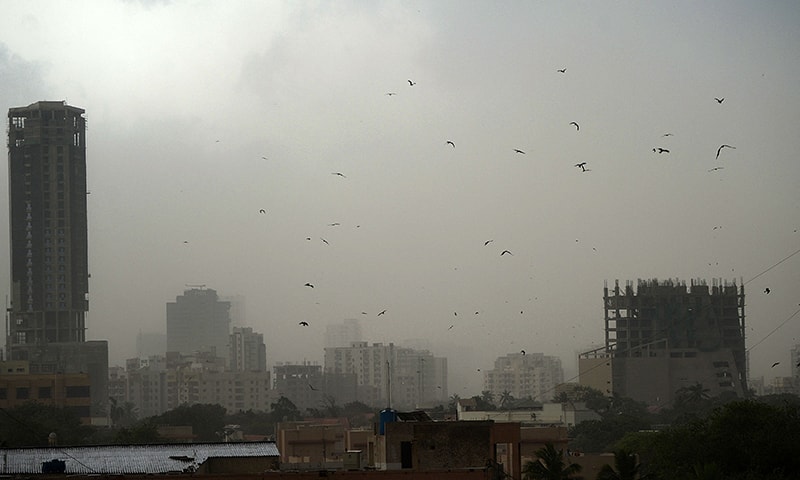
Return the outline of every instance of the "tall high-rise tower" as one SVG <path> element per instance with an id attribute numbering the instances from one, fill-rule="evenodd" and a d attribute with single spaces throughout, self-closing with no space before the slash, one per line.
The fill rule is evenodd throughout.
<path id="1" fill-rule="evenodd" d="M 10 360 L 33 360 L 37 350 L 49 343 L 85 342 L 85 319 L 88 306 L 87 203 L 85 128 L 84 110 L 59 101 L 41 101 L 25 107 L 11 108 L 8 113 L 9 184 L 11 253 L 11 304 L 7 328 L 7 346 Z"/>
<path id="2" fill-rule="evenodd" d="M 176 297 L 176 302 L 168 302 L 166 306 L 167 334 L 167 351 L 190 355 L 200 351 L 213 351 L 216 356 L 227 359 L 229 350 L 228 346 L 230 329 L 230 302 L 220 301 L 216 291 L 202 286 L 196 286 L 184 291 L 183 295 Z"/>

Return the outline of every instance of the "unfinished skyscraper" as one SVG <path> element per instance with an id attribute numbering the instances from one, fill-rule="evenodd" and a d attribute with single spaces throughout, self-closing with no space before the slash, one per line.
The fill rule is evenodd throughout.
<path id="1" fill-rule="evenodd" d="M 746 393 L 745 308 L 744 287 L 733 282 L 714 279 L 710 288 L 704 281 L 692 281 L 689 289 L 682 281 L 639 280 L 634 290 L 633 282 L 627 282 L 623 290 L 616 281 L 613 289 L 604 286 L 605 347 L 581 355 L 579 361 L 581 383 L 612 393 L 642 401 L 652 405 L 671 405 L 679 389 L 700 384 L 713 396 L 732 391 L 742 398 Z"/>
<path id="2" fill-rule="evenodd" d="M 106 341 L 86 341 L 86 316 L 88 308 L 87 176 L 84 110 L 59 101 L 40 101 L 24 107 L 11 108 L 8 113 L 8 155 L 11 258 L 11 304 L 7 311 L 6 323 L 8 359 L 28 362 L 30 375 L 49 375 L 54 379 L 61 374 L 85 373 L 91 377 L 91 416 L 100 415 L 107 400 L 108 346 Z M 79 414 L 83 417 L 90 417 L 88 408 Z"/>

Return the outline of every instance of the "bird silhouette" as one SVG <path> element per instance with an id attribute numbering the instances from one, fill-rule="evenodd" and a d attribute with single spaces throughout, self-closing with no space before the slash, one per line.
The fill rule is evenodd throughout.
<path id="1" fill-rule="evenodd" d="M 524 349 L 519 352 L 524 356 L 526 355 L 526 351 Z"/>
<path id="2" fill-rule="evenodd" d="M 264 156 L 260 157 L 264 160 L 268 160 L 268 158 Z"/>
<path id="3" fill-rule="evenodd" d="M 329 245 L 329 242 L 324 238 L 320 237 L 320 240 L 327 245 Z"/>
<path id="4" fill-rule="evenodd" d="M 302 326 L 306 327 L 309 326 L 308 322 L 304 321 L 299 322 L 299 325 Z"/>
<path id="5" fill-rule="evenodd" d="M 513 253 L 508 250 L 503 250 L 500 255 L 502 256 L 506 254 L 512 255 L 513 257 Z"/>
<path id="6" fill-rule="evenodd" d="M 387 310 L 385 309 L 383 310 L 376 315 L 379 316 L 380 316 L 385 314 Z"/>
<path id="7" fill-rule="evenodd" d="M 769 289 L 771 288 L 765 288 L 764 292 L 765 294 L 769 294 L 771 290 Z"/>
<path id="8" fill-rule="evenodd" d="M 308 383 L 309 388 L 313 391 L 316 391 L 317 390 L 312 384 Z"/>
<path id="9" fill-rule="evenodd" d="M 397 94 L 394 92 L 387 92 L 386 95 L 389 96 L 393 96 Z"/>
<path id="10" fill-rule="evenodd" d="M 455 327 L 453 326 L 455 325 L 449 325 L 451 326 L 447 329 L 450 330 Z"/>
<path id="11" fill-rule="evenodd" d="M 673 136 L 673 134 L 671 133 L 666 133 L 662 135 L 662 137 Z"/>
<path id="12" fill-rule="evenodd" d="M 574 125 L 576 127 L 576 131 L 579 131 L 580 129 L 579 124 L 577 124 L 577 123 L 573 121 L 574 122 L 570 122 L 569 125 Z"/>
<path id="13" fill-rule="evenodd" d="M 484 246 L 488 246 L 487 245 L 493 242 L 493 239 L 491 239 L 486 241 L 485 240 Z"/>
<path id="14" fill-rule="evenodd" d="M 526 153 L 522 150 L 518 149 L 514 149 L 515 152 L 519 154 L 524 154 Z"/>
<path id="15" fill-rule="evenodd" d="M 454 142 L 453 142 L 449 140 L 445 143 L 449 145 L 451 145 L 454 149 L 455 147 L 455 146 Z"/>
<path id="16" fill-rule="evenodd" d="M 736 147 L 725 144 L 722 144 L 718 149 L 716 153 L 716 158 L 717 160 L 719 156 L 721 151 L 723 148 L 727 148 L 736 149 Z"/>
<path id="17" fill-rule="evenodd" d="M 709 171 L 707 172 L 711 172 L 719 170 L 724 169 L 724 167 L 720 166 L 707 170 Z"/>
<path id="18" fill-rule="evenodd" d="M 416 82 L 413 82 L 413 81 L 409 79 L 408 81 L 409 85 L 410 86 L 412 86 L 416 85 Z"/>
<path id="19" fill-rule="evenodd" d="M 772 364 L 771 368 L 773 368 L 778 365 L 780 364 L 780 362 L 776 362 Z"/>
<path id="20" fill-rule="evenodd" d="M 304 286 L 312 288 L 314 288 L 314 285 L 310 283 L 305 283 Z"/>
<path id="21" fill-rule="evenodd" d="M 566 68 L 562 68 L 564 69 L 557 69 L 557 72 L 560 73 L 564 74 L 566 72 Z"/>
<path id="22" fill-rule="evenodd" d="M 724 103 L 722 102 L 726 99 L 724 97 L 720 98 L 715 97 L 714 99 L 716 100 L 718 104 Z"/>
<path id="23" fill-rule="evenodd" d="M 262 214 L 265 214 L 266 213 L 265 209 L 261 209 L 258 211 Z"/>
<path id="24" fill-rule="evenodd" d="M 342 225 L 338 222 L 335 222 L 328 224 L 328 226 L 338 226 Z"/>
<path id="25" fill-rule="evenodd" d="M 662 148 L 660 147 L 656 147 L 658 148 L 653 148 L 653 152 L 659 153 L 660 154 L 665 153 L 669 153 L 671 152 L 667 149 Z"/>
<path id="26" fill-rule="evenodd" d="M 585 165 L 588 163 L 586 162 L 583 162 L 579 163 L 574 165 L 574 166 L 579 168 L 583 171 L 585 172 L 586 170 Z"/>
<path id="27" fill-rule="evenodd" d="M 340 176 L 341 177 L 346 178 L 346 176 L 340 172 L 332 172 L 332 175 Z"/>

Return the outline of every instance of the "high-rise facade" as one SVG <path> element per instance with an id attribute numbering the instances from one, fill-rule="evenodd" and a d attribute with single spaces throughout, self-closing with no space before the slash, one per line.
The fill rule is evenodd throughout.
<path id="1" fill-rule="evenodd" d="M 42 101 L 23 107 L 11 108 L 8 114 L 9 184 L 11 252 L 11 308 L 8 329 L 8 349 L 10 359 L 27 360 L 35 355 L 34 351 L 44 343 L 85 342 L 85 320 L 88 307 L 88 268 L 86 158 L 84 110 L 62 102 Z"/>
<path id="2" fill-rule="evenodd" d="M 215 290 L 202 287 L 194 287 L 177 296 L 175 302 L 168 302 L 166 306 L 167 340 L 167 351 L 190 355 L 200 351 L 214 351 L 216 356 L 227 359 L 230 324 L 230 302 L 220 300 Z"/>
<path id="3" fill-rule="evenodd" d="M 564 381 L 564 375 L 561 360 L 557 357 L 545 355 L 541 353 L 514 353 L 496 358 L 494 369 L 484 372 L 484 389 L 491 392 L 497 403 L 506 393 L 517 399 L 529 398 L 539 402 L 547 402 L 555 396 L 555 387 Z"/>
<path id="4" fill-rule="evenodd" d="M 713 396 L 730 392 L 742 397 L 748 393 L 745 341 L 745 299 L 743 286 L 728 281 L 714 280 L 710 288 L 703 280 L 692 281 L 688 289 L 684 282 L 671 280 L 661 281 L 655 280 L 639 280 L 635 287 L 631 281 L 622 289 L 617 281 L 613 289 L 604 288 L 606 346 L 602 352 L 596 350 L 578 357 L 582 384 L 585 372 L 590 378 L 594 369 L 603 370 L 611 385 L 613 393 L 655 405 L 671 405 L 680 389 L 700 384 Z"/>
<path id="5" fill-rule="evenodd" d="M 263 334 L 254 332 L 252 328 L 248 327 L 234 327 L 229 339 L 229 367 L 231 371 L 248 372 L 266 372 L 266 348 L 264 343 Z"/>
<path id="6" fill-rule="evenodd" d="M 106 341 L 86 341 L 86 317 L 88 309 L 88 263 L 86 126 L 85 111 L 61 101 L 40 101 L 24 107 L 11 108 L 8 113 L 8 136 L 9 212 L 11 268 L 11 304 L 6 317 L 6 345 L 9 359 L 28 362 L 30 375 L 46 375 L 55 384 L 59 375 L 87 374 L 91 380 L 89 390 L 91 408 L 79 412 L 82 418 L 101 416 L 108 399 L 108 346 Z"/>

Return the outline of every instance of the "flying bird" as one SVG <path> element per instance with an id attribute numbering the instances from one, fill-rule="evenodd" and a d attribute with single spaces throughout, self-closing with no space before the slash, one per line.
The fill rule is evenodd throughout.
<path id="1" fill-rule="evenodd" d="M 265 209 L 261 209 L 258 211 L 262 214 L 265 214 L 266 212 L 266 210 Z"/>
<path id="2" fill-rule="evenodd" d="M 314 288 L 314 285 L 310 283 L 305 283 L 304 286 L 312 288 Z"/>
<path id="3" fill-rule="evenodd" d="M 488 246 L 487 245 L 493 242 L 493 239 L 491 239 L 486 241 L 485 240 L 484 246 Z"/>
<path id="4" fill-rule="evenodd" d="M 385 314 L 387 310 L 385 309 L 383 310 L 376 315 L 379 316 L 380 316 Z"/>
<path id="5" fill-rule="evenodd" d="M 720 166 L 707 170 L 709 171 L 707 172 L 711 172 L 719 170 L 724 169 L 724 167 Z"/>
<path id="6" fill-rule="evenodd" d="M 346 178 L 346 176 L 340 172 L 332 172 L 332 175 L 341 176 L 341 177 Z"/>
<path id="7" fill-rule="evenodd" d="M 408 81 L 409 85 L 410 86 L 412 86 L 416 85 L 416 82 L 413 82 L 413 81 L 409 79 Z"/>
<path id="8" fill-rule="evenodd" d="M 718 104 L 724 103 L 722 102 L 726 99 L 724 97 L 720 98 L 715 97 L 714 99 L 716 100 Z"/>
<path id="9" fill-rule="evenodd" d="M 566 68 L 562 68 L 564 69 L 557 69 L 557 72 L 560 73 L 564 74 L 566 72 Z"/>
<path id="10" fill-rule="evenodd" d="M 527 354 L 526 353 L 524 349 L 519 352 L 523 355 L 523 356 Z"/>
<path id="11" fill-rule="evenodd" d="M 453 142 L 449 140 L 445 143 L 449 145 L 451 145 L 454 149 L 455 147 L 455 146 L 454 142 Z"/>
<path id="12" fill-rule="evenodd" d="M 312 384 L 308 383 L 309 388 L 313 391 L 316 391 L 317 390 Z"/>
<path id="13" fill-rule="evenodd" d="M 260 157 L 264 160 L 268 160 L 268 158 L 264 156 Z"/>
<path id="14" fill-rule="evenodd" d="M 309 326 L 308 322 L 304 321 L 299 322 L 299 325 L 302 326 L 306 327 Z"/>
<path id="15" fill-rule="evenodd" d="M 518 149 L 514 149 L 515 152 L 519 154 L 524 154 L 526 153 L 522 150 Z"/>
<path id="16" fill-rule="evenodd" d="M 719 156 L 721 151 L 723 148 L 727 148 L 736 149 L 736 147 L 725 144 L 722 144 L 718 149 L 716 154 L 716 158 L 717 160 Z"/>
<path id="17" fill-rule="evenodd" d="M 394 92 L 387 92 L 386 95 L 389 96 L 393 96 L 397 94 Z"/>
<path id="18" fill-rule="evenodd" d="M 769 294 L 771 290 L 769 289 L 771 288 L 765 288 L 764 292 L 765 294 Z"/>
<path id="19" fill-rule="evenodd" d="M 579 163 L 574 165 L 574 166 L 579 168 L 583 171 L 585 172 L 586 170 L 585 165 L 588 163 L 586 162 L 583 162 Z"/>
<path id="20" fill-rule="evenodd" d="M 659 153 L 660 154 L 665 153 L 669 153 L 671 152 L 667 149 L 662 148 L 660 147 L 656 147 L 658 148 L 653 148 L 653 152 Z"/>
<path id="21" fill-rule="evenodd" d="M 320 237 L 320 240 L 327 245 L 329 245 L 329 242 L 324 238 Z"/>
<path id="22" fill-rule="evenodd" d="M 579 131 L 580 129 L 579 124 L 577 124 L 577 123 L 573 121 L 568 124 L 570 125 L 574 125 L 576 127 L 576 131 Z"/>
<path id="23" fill-rule="evenodd" d="M 673 136 L 673 134 L 671 133 L 666 133 L 662 135 L 662 137 Z"/>
<path id="24" fill-rule="evenodd" d="M 450 330 L 455 326 L 453 325 L 449 325 L 451 326 L 447 329 Z"/>
<path id="25" fill-rule="evenodd" d="M 513 256 L 512 252 L 511 252 L 508 250 L 503 250 L 500 255 L 502 256 L 506 254 L 512 255 Z"/>
<path id="26" fill-rule="evenodd" d="M 338 222 L 336 222 L 328 224 L 328 226 L 338 226 L 342 225 Z"/>
<path id="27" fill-rule="evenodd" d="M 780 362 L 776 362 L 772 364 L 771 368 L 773 368 L 778 365 L 780 364 Z"/>

